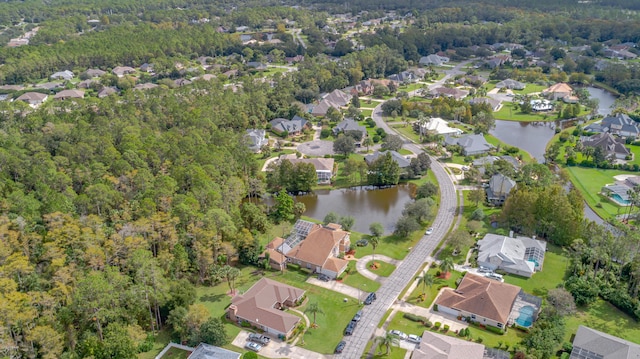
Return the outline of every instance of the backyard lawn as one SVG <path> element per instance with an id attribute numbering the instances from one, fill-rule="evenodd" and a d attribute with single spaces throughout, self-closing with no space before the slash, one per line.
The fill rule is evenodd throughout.
<path id="1" fill-rule="evenodd" d="M 542 271 L 536 273 L 530 278 L 522 277 L 509 274 L 504 276 L 505 282 L 511 284 L 521 287 L 527 293 L 542 297 L 546 297 L 548 290 L 555 288 L 564 281 L 565 274 L 569 263 L 567 258 L 564 256 L 560 247 L 548 243 Z"/>
<path id="2" fill-rule="evenodd" d="M 566 329 L 564 341 L 570 343 L 572 337 L 576 332 L 579 325 L 583 325 L 636 343 L 640 344 L 640 324 L 636 321 L 610 304 L 600 299 L 599 299 L 584 310 L 579 310 L 576 314 L 566 317 Z"/>
<path id="3" fill-rule="evenodd" d="M 456 288 L 456 280 L 462 276 L 462 272 L 452 271 L 449 279 L 437 278 L 436 273 L 441 270 L 436 267 L 431 267 L 427 273 L 433 275 L 434 279 L 434 283 L 432 286 L 424 288 L 424 290 L 426 297 L 424 301 L 418 301 L 420 296 L 423 292 L 423 288 L 422 284 L 418 285 L 408 297 L 408 302 L 412 304 L 427 308 L 431 305 L 441 288 L 447 287 Z M 423 274 L 419 274 L 420 277 Z"/>
<path id="4" fill-rule="evenodd" d="M 612 183 L 616 180 L 612 176 L 623 174 L 630 174 L 630 172 L 618 170 L 605 170 L 592 168 L 576 167 L 566 167 L 573 184 L 581 193 L 591 208 L 605 220 L 617 215 L 617 214 L 624 209 L 598 194 L 602 187 L 606 184 Z"/>
<path id="5" fill-rule="evenodd" d="M 372 260 L 366 264 L 367 268 L 373 273 L 379 276 L 384 277 L 388 277 L 392 274 L 396 267 L 392 264 L 377 260 Z M 378 268 L 374 269 L 372 266 L 375 262 Z"/>

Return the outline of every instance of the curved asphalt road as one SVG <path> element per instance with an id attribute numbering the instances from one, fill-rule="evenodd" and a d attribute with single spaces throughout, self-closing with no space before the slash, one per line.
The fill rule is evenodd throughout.
<path id="1" fill-rule="evenodd" d="M 444 167 L 432 157 L 431 168 L 438 182 L 440 190 L 440 206 L 433 225 L 434 230 L 431 235 L 425 235 L 404 259 L 388 279 L 384 281 L 377 292 L 377 300 L 364 308 L 362 317 L 352 336 L 345 337 L 346 345 L 344 353 L 335 357 L 354 358 L 360 358 L 383 316 L 406 286 L 412 281 L 426 260 L 436 248 L 439 242 L 443 239 L 454 220 L 457 210 L 457 201 L 455 187 Z M 388 133 L 394 132 L 384 121 L 381 114 L 380 104 L 374 109 L 372 117 L 378 127 L 382 128 Z M 465 62 L 448 71 L 445 77 L 429 87 L 432 88 L 443 83 L 450 77 L 460 72 L 460 68 L 466 64 Z M 403 147 L 408 149 L 417 154 L 423 152 L 421 147 L 408 140 Z"/>

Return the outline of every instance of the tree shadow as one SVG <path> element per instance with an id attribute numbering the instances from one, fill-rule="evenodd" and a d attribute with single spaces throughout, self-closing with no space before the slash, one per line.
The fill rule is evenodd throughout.
<path id="1" fill-rule="evenodd" d="M 212 295 L 204 295 L 199 298 L 200 301 L 203 302 L 218 302 L 224 299 L 224 298 L 228 296 L 225 294 L 214 294 L 216 295 L 210 294 Z"/>

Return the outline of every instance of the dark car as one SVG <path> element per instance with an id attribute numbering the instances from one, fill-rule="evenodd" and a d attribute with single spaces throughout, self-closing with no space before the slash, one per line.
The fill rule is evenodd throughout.
<path id="1" fill-rule="evenodd" d="M 368 240 L 364 239 L 363 239 L 356 241 L 356 245 L 360 247 L 365 247 L 369 244 Z"/>
<path id="2" fill-rule="evenodd" d="M 360 320 L 363 313 L 362 309 L 361 311 L 360 309 L 355 315 L 352 320 L 353 321 L 358 322 Z"/>
<path id="3" fill-rule="evenodd" d="M 377 298 L 375 292 L 371 292 L 366 298 L 364 302 L 365 305 L 369 305 L 373 303 Z"/>
<path id="4" fill-rule="evenodd" d="M 336 347 L 334 353 L 338 354 L 343 352 L 344 349 L 346 345 L 346 342 L 344 341 L 340 341 Z"/>
<path id="5" fill-rule="evenodd" d="M 318 274 L 317 278 L 322 281 L 327 282 L 331 280 L 332 279 L 328 276 L 323 274 Z"/>
<path id="6" fill-rule="evenodd" d="M 250 341 L 256 342 L 260 344 L 265 345 L 269 344 L 270 340 L 270 337 L 255 333 L 250 333 L 248 337 L 246 338 Z"/>
<path id="7" fill-rule="evenodd" d="M 345 329 L 345 330 L 344 334 L 348 336 L 352 335 L 356 325 L 354 324 L 357 322 L 351 321 L 347 326 Z"/>

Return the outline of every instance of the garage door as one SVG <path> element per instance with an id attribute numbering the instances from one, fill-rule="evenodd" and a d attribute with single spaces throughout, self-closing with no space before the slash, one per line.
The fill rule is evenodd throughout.
<path id="1" fill-rule="evenodd" d="M 457 310 L 446 307 L 439 306 L 438 309 L 440 312 L 451 315 L 457 318 L 458 312 Z"/>

